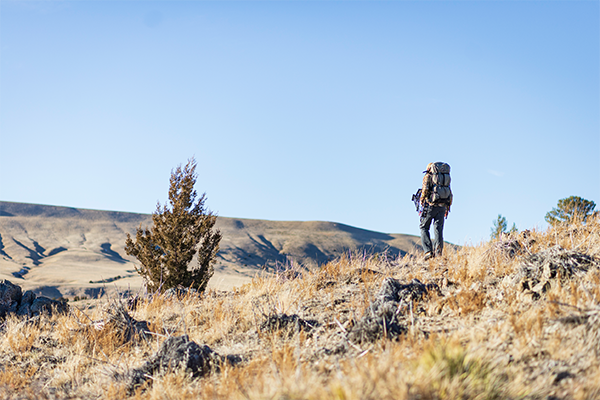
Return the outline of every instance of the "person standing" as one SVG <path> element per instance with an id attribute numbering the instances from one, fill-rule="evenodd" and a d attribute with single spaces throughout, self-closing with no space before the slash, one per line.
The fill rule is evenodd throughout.
<path id="1" fill-rule="evenodd" d="M 453 200 L 453 196 L 450 187 L 450 166 L 446 163 L 438 162 L 428 164 L 423 181 L 420 202 L 423 207 L 420 219 L 420 226 L 422 246 L 425 252 L 425 261 L 433 257 L 442 255 L 443 247 L 443 237 L 444 219 L 447 218 Z M 430 234 L 430 228 L 433 221 L 434 229 L 434 241 L 432 245 Z"/>

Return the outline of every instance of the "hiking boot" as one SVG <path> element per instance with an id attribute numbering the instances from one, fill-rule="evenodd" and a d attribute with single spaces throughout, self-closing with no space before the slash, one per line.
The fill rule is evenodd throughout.
<path id="1" fill-rule="evenodd" d="M 425 255 L 424 260 L 426 261 L 430 259 L 434 258 L 434 254 L 431 252 L 427 252 Z"/>

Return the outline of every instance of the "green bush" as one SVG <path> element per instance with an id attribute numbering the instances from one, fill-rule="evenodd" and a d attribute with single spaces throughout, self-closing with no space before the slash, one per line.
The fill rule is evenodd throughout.
<path id="1" fill-rule="evenodd" d="M 213 228 L 216 222 L 216 216 L 204 207 L 206 197 L 205 193 L 198 197 L 194 187 L 197 179 L 196 162 L 193 157 L 183 168 L 179 166 L 171 173 L 168 204 L 161 207 L 160 202 L 152 216 L 153 224 L 151 229 L 138 228 L 134 239 L 127 235 L 125 250 L 127 254 L 135 256 L 141 264 L 135 267 L 137 271 L 144 279 L 148 290 L 154 292 L 161 292 L 167 289 L 180 286 L 193 288 L 203 292 L 214 271 L 213 266 L 221 238 L 221 233 Z M 195 255 L 197 262 L 191 264 Z"/>
<path id="2" fill-rule="evenodd" d="M 545 219 L 552 227 L 563 222 L 570 223 L 580 219 L 584 223 L 591 216 L 598 214 L 594 210 L 596 204 L 592 201 L 587 200 L 577 196 L 571 196 L 567 198 L 559 200 L 556 208 L 546 214 Z"/>

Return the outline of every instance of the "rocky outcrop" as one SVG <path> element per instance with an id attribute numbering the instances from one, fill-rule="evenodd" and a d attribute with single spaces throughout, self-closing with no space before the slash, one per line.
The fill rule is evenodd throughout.
<path id="1" fill-rule="evenodd" d="M 598 268 L 600 262 L 595 258 L 586 254 L 578 252 L 574 250 L 568 250 L 559 246 L 555 246 L 528 256 L 524 258 L 517 273 L 513 278 L 513 285 L 520 281 L 522 289 L 528 291 L 533 294 L 534 299 L 538 298 L 552 287 L 553 282 L 560 281 L 564 283 L 571 280 L 576 277 L 581 277 L 585 275 L 590 268 Z"/>
<path id="2" fill-rule="evenodd" d="M 5 318 L 8 313 L 17 313 L 22 297 L 22 292 L 20 287 L 11 283 L 10 281 L 6 280 L 2 280 L 0 283 L 0 318 Z"/>
<path id="3" fill-rule="evenodd" d="M 30 317 L 45 314 L 51 315 L 55 312 L 62 313 L 68 312 L 68 307 L 64 302 L 58 301 L 42 296 L 36 296 L 34 292 L 28 291 L 22 293 L 21 287 L 7 280 L 0 280 L 0 319 L 4 319 L 11 314 Z"/>

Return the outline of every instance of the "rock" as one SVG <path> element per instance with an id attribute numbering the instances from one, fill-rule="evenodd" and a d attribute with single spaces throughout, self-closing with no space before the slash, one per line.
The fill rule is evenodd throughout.
<path id="1" fill-rule="evenodd" d="M 424 284 L 417 279 L 413 279 L 409 284 L 403 284 L 393 278 L 386 278 L 383 283 L 376 300 L 375 305 L 377 307 L 398 308 L 402 305 L 407 305 L 412 303 L 421 301 L 428 295 L 434 292 L 441 296 L 441 292 L 438 285 L 432 283 L 428 284 Z"/>
<path id="2" fill-rule="evenodd" d="M 8 313 L 13 313 L 17 312 L 22 296 L 22 292 L 20 286 L 14 284 L 7 280 L 0 280 L 0 318 L 5 318 Z"/>
<path id="3" fill-rule="evenodd" d="M 216 362 L 221 360 L 220 356 L 206 345 L 200 345 L 190 340 L 188 336 L 184 336 L 172 337 L 165 340 L 156 354 L 141 367 L 132 371 L 130 388 L 133 390 L 145 382 L 149 377 L 161 372 L 165 372 L 180 369 L 184 369 L 195 377 L 201 377 L 210 371 L 211 367 L 217 367 Z"/>
<path id="4" fill-rule="evenodd" d="M 591 256 L 575 251 L 563 249 L 559 246 L 555 246 L 551 248 L 529 256 L 524 259 L 521 265 L 521 273 L 527 278 L 539 279 L 543 278 L 550 279 L 554 279 L 559 276 L 564 280 L 576 275 L 580 275 L 584 274 L 593 266 L 598 265 L 598 261 Z"/>
<path id="5" fill-rule="evenodd" d="M 23 294 L 20 305 L 17 311 L 17 315 L 30 317 L 31 315 L 31 309 L 30 309 L 33 302 L 36 298 L 36 294 L 31 291 L 27 291 Z"/>
<path id="6" fill-rule="evenodd" d="M 544 294 L 551 286 L 551 282 L 559 280 L 564 283 L 569 280 L 574 276 L 583 276 L 590 268 L 599 266 L 598 260 L 588 255 L 571 250 L 565 249 L 559 246 L 555 246 L 545 250 L 525 257 L 521 263 L 519 271 L 513 279 L 513 283 L 517 284 L 520 279 L 522 290 L 531 290 L 539 294 Z"/>
<path id="7" fill-rule="evenodd" d="M 555 375 L 555 380 L 554 378 L 553 384 L 555 385 L 559 383 L 563 380 L 566 379 L 573 378 L 576 376 L 574 375 L 568 371 L 561 371 Z"/>
<path id="8" fill-rule="evenodd" d="M 64 303 L 60 301 L 53 300 L 44 296 L 40 296 L 35 298 L 31 304 L 30 309 L 31 315 L 34 316 L 45 314 L 51 315 L 55 312 L 64 314 L 68 312 L 68 306 Z"/>
<path id="9" fill-rule="evenodd" d="M 0 283 L 0 318 L 5 318 L 9 313 L 27 317 L 36 316 L 42 314 L 47 314 L 51 315 L 54 312 L 64 313 L 68 312 L 68 308 L 67 304 L 60 301 L 53 300 L 43 296 L 37 297 L 32 291 L 27 291 L 23 294 L 21 288 L 7 280 L 2 280 Z"/>
<path id="10" fill-rule="evenodd" d="M 31 305 L 36 298 L 36 297 L 35 293 L 31 291 L 26 291 L 23 295 L 21 301 L 21 305 L 22 305 L 26 303 Z"/>
<path id="11" fill-rule="evenodd" d="M 424 284 L 417 279 L 413 279 L 410 283 L 404 284 L 393 278 L 386 278 L 384 281 L 375 301 L 371 305 L 365 315 L 355 323 L 348 333 L 348 339 L 356 343 L 372 342 L 383 338 L 392 339 L 396 339 L 408 331 L 406 327 L 400 323 L 399 319 L 414 302 L 422 301 L 425 297 L 434 292 L 441 295 L 438 285 L 434 284 Z"/>
<path id="12" fill-rule="evenodd" d="M 264 331 L 268 331 L 272 332 L 283 329 L 287 329 L 292 332 L 309 331 L 320 324 L 315 320 L 307 320 L 300 318 L 297 314 L 288 315 L 284 313 L 279 315 L 275 313 L 268 316 L 266 320 L 261 324 L 260 329 Z"/>

